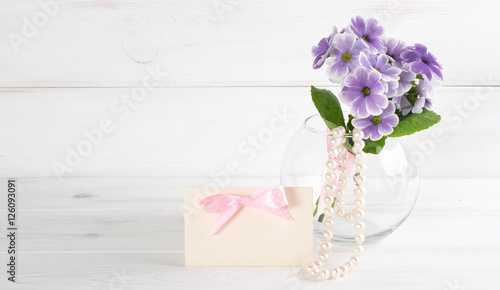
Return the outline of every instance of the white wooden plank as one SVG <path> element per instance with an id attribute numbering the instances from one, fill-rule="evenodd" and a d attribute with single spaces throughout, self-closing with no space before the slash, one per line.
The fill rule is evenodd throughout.
<path id="1" fill-rule="evenodd" d="M 44 252 L 48 251 L 61 252 L 152 252 L 182 252 L 184 247 L 183 238 L 182 182 L 168 184 L 161 179 L 137 178 L 127 181 L 122 178 L 69 178 L 61 185 L 50 180 L 33 179 L 19 180 L 18 221 L 20 243 L 24 251 Z M 427 251 L 474 252 L 500 251 L 500 228 L 492 227 L 485 232 L 486 225 L 500 221 L 500 205 L 486 200 L 495 200 L 497 180 L 424 180 L 422 191 L 417 207 L 405 224 L 387 239 L 373 246 L 375 252 L 423 252 Z M 5 215 L 5 201 L 0 201 L 0 215 Z M 5 219 L 0 219 L 0 227 L 5 228 Z M 185 180 L 185 186 L 189 186 L 189 181 Z M 481 193 L 470 196 L 476 191 Z M 370 214 L 369 207 L 366 215 Z"/>
<path id="2" fill-rule="evenodd" d="M 84 252 L 182 252 L 184 248 L 183 219 L 175 216 L 175 212 L 157 211 L 153 212 L 117 211 L 110 212 L 96 211 L 25 211 L 21 211 L 18 218 L 20 243 L 23 251 Z M 488 231 L 483 224 L 492 224 L 500 222 L 500 214 L 496 213 L 460 212 L 427 213 L 415 211 L 410 217 L 399 229 L 385 240 L 376 245 L 376 252 L 403 252 L 442 251 L 461 252 L 465 251 L 494 252 L 500 251 L 500 229 L 492 226 Z M 5 215 L 5 211 L 0 212 Z"/>
<path id="3" fill-rule="evenodd" d="M 56 178 L 22 178 L 17 180 L 19 185 L 20 191 L 18 202 L 23 211 L 86 211 L 136 211 L 166 211 L 168 215 L 177 218 L 182 217 L 183 187 L 203 186 L 203 180 L 195 177 L 177 178 L 163 178 L 89 177 L 68 177 L 61 182 Z M 486 213 L 494 213 L 499 210 L 500 204 L 486 201 L 495 200 L 499 194 L 495 189 L 500 179 L 427 179 L 422 179 L 417 203 L 414 213 L 428 214 L 436 211 L 454 214 L 463 212 Z M 233 178 L 227 186 L 269 186 L 276 185 L 279 181 L 272 178 L 267 179 Z M 0 210 L 6 210 L 6 202 L 0 199 Z M 0 184 L 5 184 L 5 180 L 0 180 Z"/>
<path id="4" fill-rule="evenodd" d="M 128 115 L 115 109 L 127 108 L 121 97 L 131 94 L 133 89 L 0 89 L 0 131 L 3 135 L 0 145 L 0 176 L 37 177 L 57 177 L 54 167 L 56 163 L 68 166 L 67 170 L 60 169 L 58 174 L 64 177 L 77 176 L 115 176 L 170 177 L 197 176 L 204 178 L 202 186 L 211 180 L 211 176 L 219 176 L 230 162 L 238 162 L 240 170 L 234 177 L 252 177 L 279 178 L 282 155 L 290 139 L 306 117 L 316 113 L 307 88 L 162 88 L 148 91 L 144 101 L 134 102 L 135 108 L 128 110 Z M 499 148 L 500 134 L 495 125 L 500 89 L 495 87 L 476 88 L 443 88 L 435 101 L 435 110 L 443 115 L 443 122 L 430 130 L 409 137 L 422 163 L 421 172 L 422 177 L 441 178 L 498 178 L 500 159 Z M 104 120 L 112 121 L 113 131 L 101 130 L 103 138 L 91 146 L 84 132 L 95 132 Z M 272 134 L 258 142 L 260 147 L 251 144 L 249 140 L 267 132 Z M 78 146 L 82 146 L 77 160 L 75 156 Z M 274 119 L 278 120 L 276 129 L 271 123 Z M 280 120 L 279 115 L 290 115 Z"/>
<path id="5" fill-rule="evenodd" d="M 293 85 L 328 84 L 323 72 L 316 72 L 311 69 L 310 48 L 328 33 L 332 25 L 345 26 L 353 15 L 378 18 L 385 27 L 389 36 L 400 38 L 409 43 L 425 43 L 444 65 L 447 85 L 469 85 L 500 84 L 500 77 L 497 72 L 500 60 L 487 51 L 499 44 L 494 36 L 500 23 L 497 15 L 500 3 L 493 1 L 454 1 L 452 5 L 445 1 L 424 0 L 416 2 L 392 0 L 375 2 L 366 0 L 347 3 L 339 1 L 318 0 L 305 4 L 298 1 L 243 1 L 205 0 L 187 1 L 131 0 L 110 2 L 77 0 L 60 2 L 52 16 L 47 17 L 37 0 L 23 1 L 2 1 L 0 15 L 2 22 L 0 44 L 3 58 L 0 68 L 0 87 L 123 86 L 140 85 L 145 65 L 140 63 L 150 61 L 161 66 L 166 76 L 161 82 L 162 86 L 267 85 Z M 25 39 L 16 50 L 9 40 L 14 34 Z M 39 24 L 28 31 L 24 21 Z"/>
<path id="6" fill-rule="evenodd" d="M 336 281 L 317 282 L 304 279 L 297 268 L 258 268 L 193 267 L 187 268 L 183 266 L 183 254 L 151 253 L 104 254 L 46 253 L 21 253 L 20 258 L 18 282 L 14 284 L 7 283 L 4 278 L 0 280 L 1 289 L 38 289 L 42 290 L 75 289 L 250 289 L 324 289 L 330 287 L 353 290 L 370 289 L 403 289 L 414 290 L 427 289 L 431 290 L 456 289 L 497 289 L 500 277 L 499 262 L 500 257 L 498 253 L 404 253 L 392 255 L 385 253 L 375 253 L 367 252 L 362 256 L 362 261 L 353 272 L 343 279 Z M 456 284 L 463 288 L 450 288 Z M 0 258 L 5 258 L 3 253 Z"/>

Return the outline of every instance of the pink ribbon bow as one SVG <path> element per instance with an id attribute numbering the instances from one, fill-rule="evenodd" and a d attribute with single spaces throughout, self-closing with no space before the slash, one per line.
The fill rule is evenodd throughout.
<path id="1" fill-rule="evenodd" d="M 214 213 L 221 213 L 214 222 L 212 236 L 219 231 L 243 205 L 251 207 L 263 209 L 269 211 L 269 212 L 285 219 L 290 220 L 287 208 L 288 203 L 286 198 L 286 194 L 283 185 L 276 186 L 267 188 L 257 191 L 251 195 L 218 194 L 206 197 L 200 203 L 201 209 L 207 212 Z"/>

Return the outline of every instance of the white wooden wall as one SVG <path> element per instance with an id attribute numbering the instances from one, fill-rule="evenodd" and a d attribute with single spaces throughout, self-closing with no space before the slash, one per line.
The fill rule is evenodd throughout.
<path id="1" fill-rule="evenodd" d="M 346 25 L 353 14 L 376 17 L 385 25 L 387 34 L 407 41 L 425 43 L 445 66 L 445 86 L 435 98 L 435 109 L 443 115 L 443 122 L 438 126 L 434 146 L 422 142 L 434 134 L 430 131 L 410 137 L 424 155 L 422 176 L 434 178 L 474 177 L 485 178 L 498 177 L 498 166 L 488 167 L 500 163 L 500 135 L 496 121 L 500 79 L 498 72 L 500 61 L 493 51 L 498 45 L 497 36 L 499 1 L 369 1 L 347 2 L 317 0 L 308 2 L 223 0 L 187 1 L 96 1 L 60 0 L 61 4 L 51 6 L 53 16 L 47 16 L 38 1 L 4 1 L 1 11 L 0 124 L 2 135 L 0 150 L 0 176 L 55 177 L 52 162 L 64 163 L 68 147 L 74 149 L 85 138 L 81 131 L 97 128 L 101 119 L 111 119 L 117 127 L 98 146 L 65 176 L 194 176 L 202 178 L 223 169 L 228 160 L 236 159 L 243 165 L 239 177 L 278 177 L 281 155 L 290 137 L 306 116 L 315 113 L 308 91 L 308 85 L 330 86 L 323 72 L 311 70 L 310 47 L 328 32 L 333 24 Z M 239 144 L 267 127 L 275 112 L 285 110 L 295 116 L 251 162 L 237 150 Z M 150 70 L 157 70 L 158 88 L 148 91 L 145 99 L 124 119 L 110 107 L 123 96 L 134 93 Z M 25 39 L 12 46 L 13 34 Z M 25 19 L 36 29 L 26 29 Z"/>
<path id="2" fill-rule="evenodd" d="M 340 89 L 328 82 L 323 71 L 311 70 L 310 47 L 329 33 L 332 25 L 345 26 L 354 15 L 379 18 L 389 36 L 427 45 L 445 67 L 445 84 L 435 98 L 435 109 L 444 119 L 437 127 L 410 137 L 421 163 L 424 191 L 411 224 L 398 237 L 375 250 L 362 275 L 375 279 L 379 266 L 376 261 L 387 258 L 387 269 L 398 272 L 401 288 L 409 289 L 424 280 L 443 290 L 441 274 L 452 278 L 456 273 L 482 275 L 479 285 L 491 285 L 498 273 L 484 266 L 497 254 L 498 235 L 491 231 L 486 237 L 477 225 L 484 221 L 475 214 L 486 211 L 489 221 L 499 219 L 494 192 L 479 191 L 475 200 L 470 197 L 477 187 L 493 188 L 500 178 L 500 139 L 498 109 L 500 104 L 499 43 L 498 35 L 500 2 L 491 0 L 349 1 L 325 0 L 297 1 L 273 0 L 119 0 L 44 0 L 0 1 L 0 178 L 20 177 L 25 187 L 22 203 L 24 232 L 25 288 L 52 289 L 51 279 L 38 279 L 38 274 L 48 278 L 56 272 L 58 285 L 69 285 L 79 280 L 93 290 L 114 277 L 122 262 L 132 264 L 132 284 L 147 290 L 164 285 L 156 267 L 169 258 L 182 265 L 182 217 L 179 209 L 183 186 L 205 186 L 231 163 L 238 162 L 240 170 L 227 185 L 270 185 L 278 183 L 281 158 L 288 141 L 307 116 L 316 113 L 309 96 L 309 86 L 330 87 L 335 93 Z M 59 179 L 52 165 L 65 162 L 69 151 L 86 142 L 85 132 L 94 131 L 104 122 L 113 128 Z M 284 112 L 290 116 L 253 158 L 237 149 L 270 127 L 270 122 Z M 481 261 L 481 268 L 471 274 L 466 267 L 449 268 L 458 252 L 468 253 L 462 261 Z M 128 105 L 126 100 L 143 88 L 144 80 L 157 86 L 147 90 L 144 99 Z M 398 257 L 386 257 L 395 250 L 409 260 L 420 261 L 418 265 L 397 264 Z M 52 258 L 72 262 L 63 266 L 43 266 Z M 168 272 L 165 280 L 176 281 L 177 268 L 160 268 Z M 210 276 L 203 269 L 182 277 Z M 423 240 L 426 234 L 417 230 L 426 228 L 436 240 Z M 493 255 L 475 256 L 476 251 L 485 252 L 481 245 L 491 250 Z M 359 289 L 365 288 L 374 280 L 358 280 Z M 137 264 L 150 270 L 143 278 Z M 144 265 L 135 263 L 134 257 L 147 259 Z M 469 208 L 473 213 L 463 218 L 462 213 Z M 434 264 L 437 251 L 442 264 Z M 261 277 L 256 269 L 249 277 Z M 5 205 L 0 202 L 0 214 L 5 212 Z M 199 278 L 200 285 L 211 279 Z M 19 45 L 11 44 L 16 36 Z M 485 236 L 486 245 L 478 239 Z M 380 287 L 387 282 L 380 278 Z"/>

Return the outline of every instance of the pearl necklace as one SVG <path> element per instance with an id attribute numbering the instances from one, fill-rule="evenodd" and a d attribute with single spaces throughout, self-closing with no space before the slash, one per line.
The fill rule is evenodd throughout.
<path id="1" fill-rule="evenodd" d="M 325 216 L 323 223 L 325 229 L 322 234 L 324 240 L 320 246 L 321 250 L 314 261 L 306 266 L 307 273 L 310 278 L 318 280 L 326 280 L 331 279 L 335 280 L 348 274 L 355 265 L 359 263 L 360 259 L 359 257 L 364 251 L 362 245 L 365 239 L 363 232 L 366 225 L 361 221 L 365 218 L 365 213 L 363 209 L 366 203 L 363 197 L 367 191 L 363 185 L 366 181 L 366 177 L 360 174 L 367 168 L 363 163 L 365 156 L 363 149 L 365 145 L 363 139 L 364 135 L 362 131 L 356 128 L 353 129 L 352 137 L 354 142 L 352 149 L 356 172 L 353 178 L 356 186 L 353 192 L 356 197 L 354 200 L 354 208 L 352 212 L 347 212 L 345 208 L 346 204 L 343 199 L 346 195 L 345 188 L 347 184 L 348 172 L 346 168 L 348 150 L 344 145 L 347 141 L 345 135 L 346 132 L 344 127 L 340 126 L 332 130 L 330 144 L 332 147 L 327 152 L 332 159 L 327 160 L 326 167 L 328 168 L 325 178 L 327 182 L 325 186 L 326 195 L 323 199 L 327 205 L 323 212 Z M 328 252 L 332 251 L 332 244 L 330 241 L 333 237 L 333 233 L 331 229 L 334 224 L 332 218 L 335 213 L 331 203 L 335 203 L 337 217 L 343 218 L 348 222 L 357 220 L 354 227 L 358 233 L 354 238 L 357 245 L 354 249 L 354 255 L 341 266 L 333 268 L 331 271 L 322 267 L 323 263 L 327 261 L 329 257 Z M 337 199 L 333 198 L 333 193 L 336 193 Z M 335 185 L 338 173 L 339 178 Z"/>

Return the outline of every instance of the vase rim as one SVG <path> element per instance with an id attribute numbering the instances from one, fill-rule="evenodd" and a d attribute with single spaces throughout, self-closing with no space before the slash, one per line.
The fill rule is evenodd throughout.
<path id="1" fill-rule="evenodd" d="M 331 132 L 326 125 L 319 114 L 314 114 L 305 119 L 303 123 L 303 127 L 309 131 L 320 134 L 325 135 L 332 135 Z M 346 137 L 351 137 L 352 135 L 351 133 L 347 133 L 343 135 Z M 317 119 L 320 118 L 319 124 L 313 124 L 313 122 L 318 122 Z M 318 128 L 319 126 L 324 127 L 322 128 Z"/>

